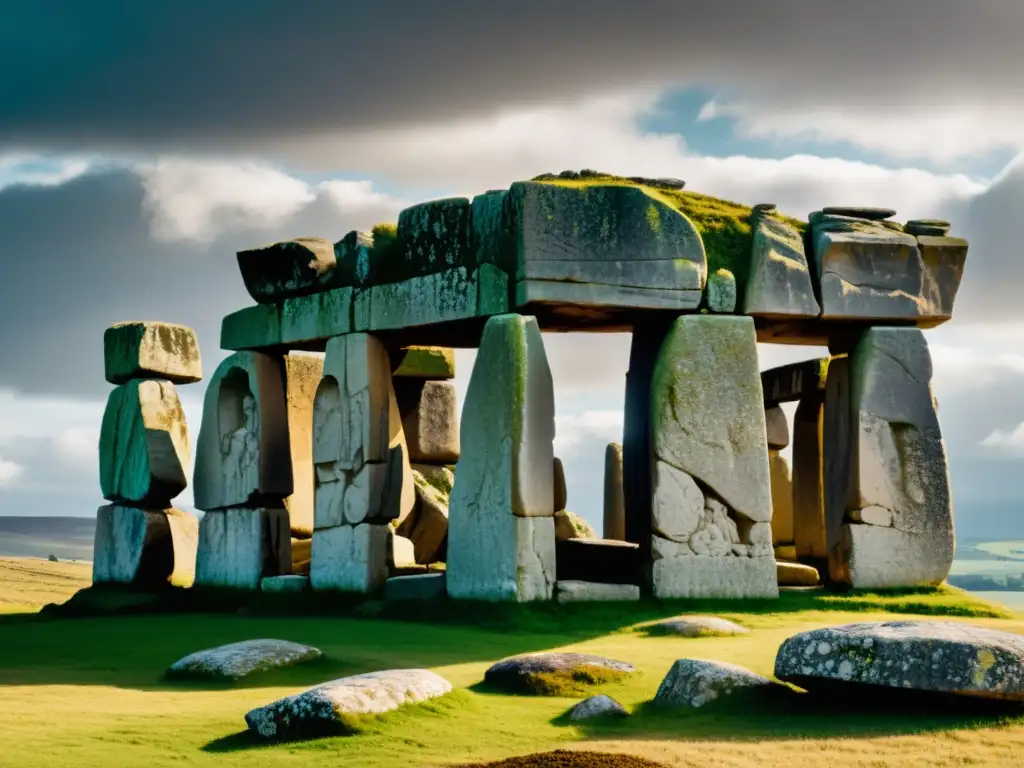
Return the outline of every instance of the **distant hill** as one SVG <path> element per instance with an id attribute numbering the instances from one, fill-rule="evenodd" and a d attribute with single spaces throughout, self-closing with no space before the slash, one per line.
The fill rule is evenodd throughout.
<path id="1" fill-rule="evenodd" d="M 74 560 L 91 561 L 95 528 L 95 518 L 89 517 L 0 517 L 0 556 L 47 558 L 51 554 L 62 560 Z"/>

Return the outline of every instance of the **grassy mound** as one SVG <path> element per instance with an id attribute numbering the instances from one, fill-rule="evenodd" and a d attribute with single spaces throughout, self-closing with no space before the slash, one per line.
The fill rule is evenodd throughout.
<path id="1" fill-rule="evenodd" d="M 663 764 L 629 755 L 579 751 L 557 750 L 552 752 L 532 754 L 484 764 L 479 763 L 458 767 L 461 768 L 663 768 Z"/>

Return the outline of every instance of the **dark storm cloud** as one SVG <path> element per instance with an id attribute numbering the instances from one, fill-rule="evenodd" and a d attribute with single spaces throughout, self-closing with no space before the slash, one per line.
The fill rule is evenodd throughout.
<path id="1" fill-rule="evenodd" d="M 260 243 L 302 234 L 337 239 L 350 229 L 367 226 L 380 219 L 379 211 L 363 210 L 355 221 L 320 197 L 292 218 L 271 229 L 231 231 L 206 247 L 186 242 L 154 243 L 143 207 L 143 191 L 137 176 L 128 170 L 86 175 L 59 187 L 10 187 L 0 192 L 0 230 L 3 234 L 0 256 L 0 388 L 13 388 L 25 394 L 60 394 L 105 398 L 110 386 L 104 381 L 102 335 L 107 325 L 124 320 L 156 320 L 186 324 L 197 330 L 207 377 L 224 355 L 219 351 L 220 318 L 225 314 L 253 303 L 243 287 L 234 252 Z"/>
<path id="2" fill-rule="evenodd" d="M 941 105 L 957 101 L 982 105 L 1024 98 L 1023 3 L 1006 0 L 865 0 L 841 3 L 812 0 L 682 2 L 678 0 L 592 0 L 585 4 L 532 0 L 504 3 L 467 0 L 340 2 L 333 0 L 249 0 L 244 3 L 156 0 L 14 0 L 5 3 L 0 35 L 0 147 L 118 149 L 272 147 L 277 138 L 414 121 L 443 119 L 516 103 L 563 100 L 607 89 L 679 83 L 739 87 L 754 95 L 820 105 L 863 100 L 879 105 L 896 101 Z"/>

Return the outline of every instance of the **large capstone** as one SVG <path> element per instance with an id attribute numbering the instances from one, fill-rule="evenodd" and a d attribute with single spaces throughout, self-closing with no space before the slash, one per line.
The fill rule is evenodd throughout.
<path id="1" fill-rule="evenodd" d="M 568 692 L 620 679 L 636 671 L 632 664 L 596 655 L 566 652 L 541 652 L 512 657 L 495 663 L 485 673 L 485 683 L 502 691 L 540 695 L 563 695 Z"/>
<path id="2" fill-rule="evenodd" d="M 189 465 L 189 441 L 185 416 L 173 383 L 160 380 L 132 380 L 111 390 L 104 413 L 100 435 L 99 457 L 101 488 L 105 499 L 141 506 L 164 507 L 187 486 L 186 469 Z"/>
<path id="3" fill-rule="evenodd" d="M 224 510 L 211 510 L 204 515 L 199 525 L 199 540 L 196 569 L 196 586 L 202 586 L 257 590 L 263 577 L 289 574 L 292 569 L 290 532 L 287 511 L 283 509 L 233 508 Z"/>
<path id="4" fill-rule="evenodd" d="M 518 303 L 572 304 L 583 298 L 588 305 L 651 306 L 646 294 L 657 295 L 656 307 L 666 301 L 678 309 L 698 307 L 707 275 L 707 262 L 701 237 L 688 217 L 638 187 L 605 185 L 569 186 L 520 181 L 510 188 L 504 210 L 507 247 L 519 284 Z M 580 294 L 580 286 L 591 288 L 590 299 Z"/>
<path id="5" fill-rule="evenodd" d="M 755 218 L 751 263 L 743 305 L 743 312 L 748 315 L 771 318 L 804 318 L 817 317 L 820 310 L 814 291 L 802 234 L 789 223 L 770 215 L 762 215 Z"/>
<path id="6" fill-rule="evenodd" d="M 951 318 L 967 254 L 967 241 L 958 238 L 926 236 L 917 237 L 887 226 L 883 222 L 832 214 L 812 216 L 811 227 L 816 272 L 820 282 L 822 318 L 828 320 L 908 320 L 930 327 Z"/>
<path id="7" fill-rule="evenodd" d="M 851 371 L 851 484 L 844 523 L 837 546 L 832 549 L 832 577 L 859 587 L 870 588 L 939 584 L 947 575 L 953 559 L 954 539 L 951 497 L 946 455 L 931 389 L 932 365 L 926 341 L 919 329 L 874 327 L 866 332 L 853 352 Z"/>
<path id="8" fill-rule="evenodd" d="M 238 680 L 257 673 L 317 660 L 322 656 L 321 651 L 314 647 L 293 642 L 275 639 L 257 639 L 233 643 L 200 651 L 187 655 L 170 666 L 167 673 L 169 677 L 191 677 L 218 680 Z"/>
<path id="9" fill-rule="evenodd" d="M 893 621 L 881 623 L 857 623 L 803 632 L 787 639 L 778 650 L 775 666 L 775 676 L 811 691 L 831 691 L 843 686 L 851 692 L 861 686 L 870 686 L 1024 702 L 1024 636 L 992 629 L 945 621 Z"/>
<path id="10" fill-rule="evenodd" d="M 382 714 L 405 705 L 418 703 L 446 694 L 452 690 L 451 684 L 434 672 L 421 669 L 399 669 L 367 673 L 344 678 L 320 685 L 296 695 L 287 697 L 246 713 L 245 720 L 250 731 L 265 739 L 285 739 L 347 731 L 345 716 Z"/>
<path id="11" fill-rule="evenodd" d="M 205 511 L 268 501 L 278 504 L 294 490 L 282 357 L 255 352 L 238 352 L 228 357 L 220 364 L 209 382 L 204 399 L 202 423 L 197 444 L 194 478 L 194 495 L 196 507 Z"/>
<path id="12" fill-rule="evenodd" d="M 665 707 L 675 707 L 698 708 L 738 690 L 776 685 L 766 678 L 738 665 L 716 661 L 692 659 L 681 659 L 676 661 L 662 682 L 654 699 L 654 704 Z"/>
<path id="13" fill-rule="evenodd" d="M 268 303 L 285 298 L 310 294 L 340 285 L 337 279 L 335 249 L 331 242 L 323 238 L 309 237 L 275 243 L 237 253 L 238 264 L 247 290 L 252 298 L 261 303 Z"/>
<path id="14" fill-rule="evenodd" d="M 104 332 L 104 355 L 106 381 L 116 385 L 123 384 L 132 379 L 157 378 L 181 384 L 201 381 L 202 371 L 199 347 L 194 331 L 186 326 L 156 322 L 126 322 L 112 325 Z"/>
<path id="15" fill-rule="evenodd" d="M 93 567 L 93 582 L 128 584 L 149 588 L 170 585 L 180 587 L 191 587 L 195 578 L 198 525 L 196 517 L 186 512 L 174 509 L 151 511 L 111 504 L 98 508 L 94 542 Z"/>
<path id="16" fill-rule="evenodd" d="M 401 252 L 401 262 L 393 265 L 394 273 L 389 282 L 434 273 L 454 267 L 472 266 L 472 255 L 469 242 L 470 201 L 465 198 L 447 198 L 424 203 L 407 208 L 400 213 L 397 231 L 399 245 Z"/>
<path id="17" fill-rule="evenodd" d="M 553 383 L 536 320 L 518 315 L 504 315 L 491 318 L 485 327 L 462 411 L 461 434 L 463 448 L 449 510 L 448 589 L 452 597 L 523 601 L 550 598 L 555 577 L 553 468 L 554 410 Z"/>

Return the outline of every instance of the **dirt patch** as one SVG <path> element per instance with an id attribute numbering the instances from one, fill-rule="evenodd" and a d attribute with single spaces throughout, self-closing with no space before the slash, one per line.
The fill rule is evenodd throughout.
<path id="1" fill-rule="evenodd" d="M 460 768 L 665 768 L 663 764 L 630 755 L 566 750 L 557 750 L 552 752 L 531 754 L 490 763 L 463 764 Z"/>

